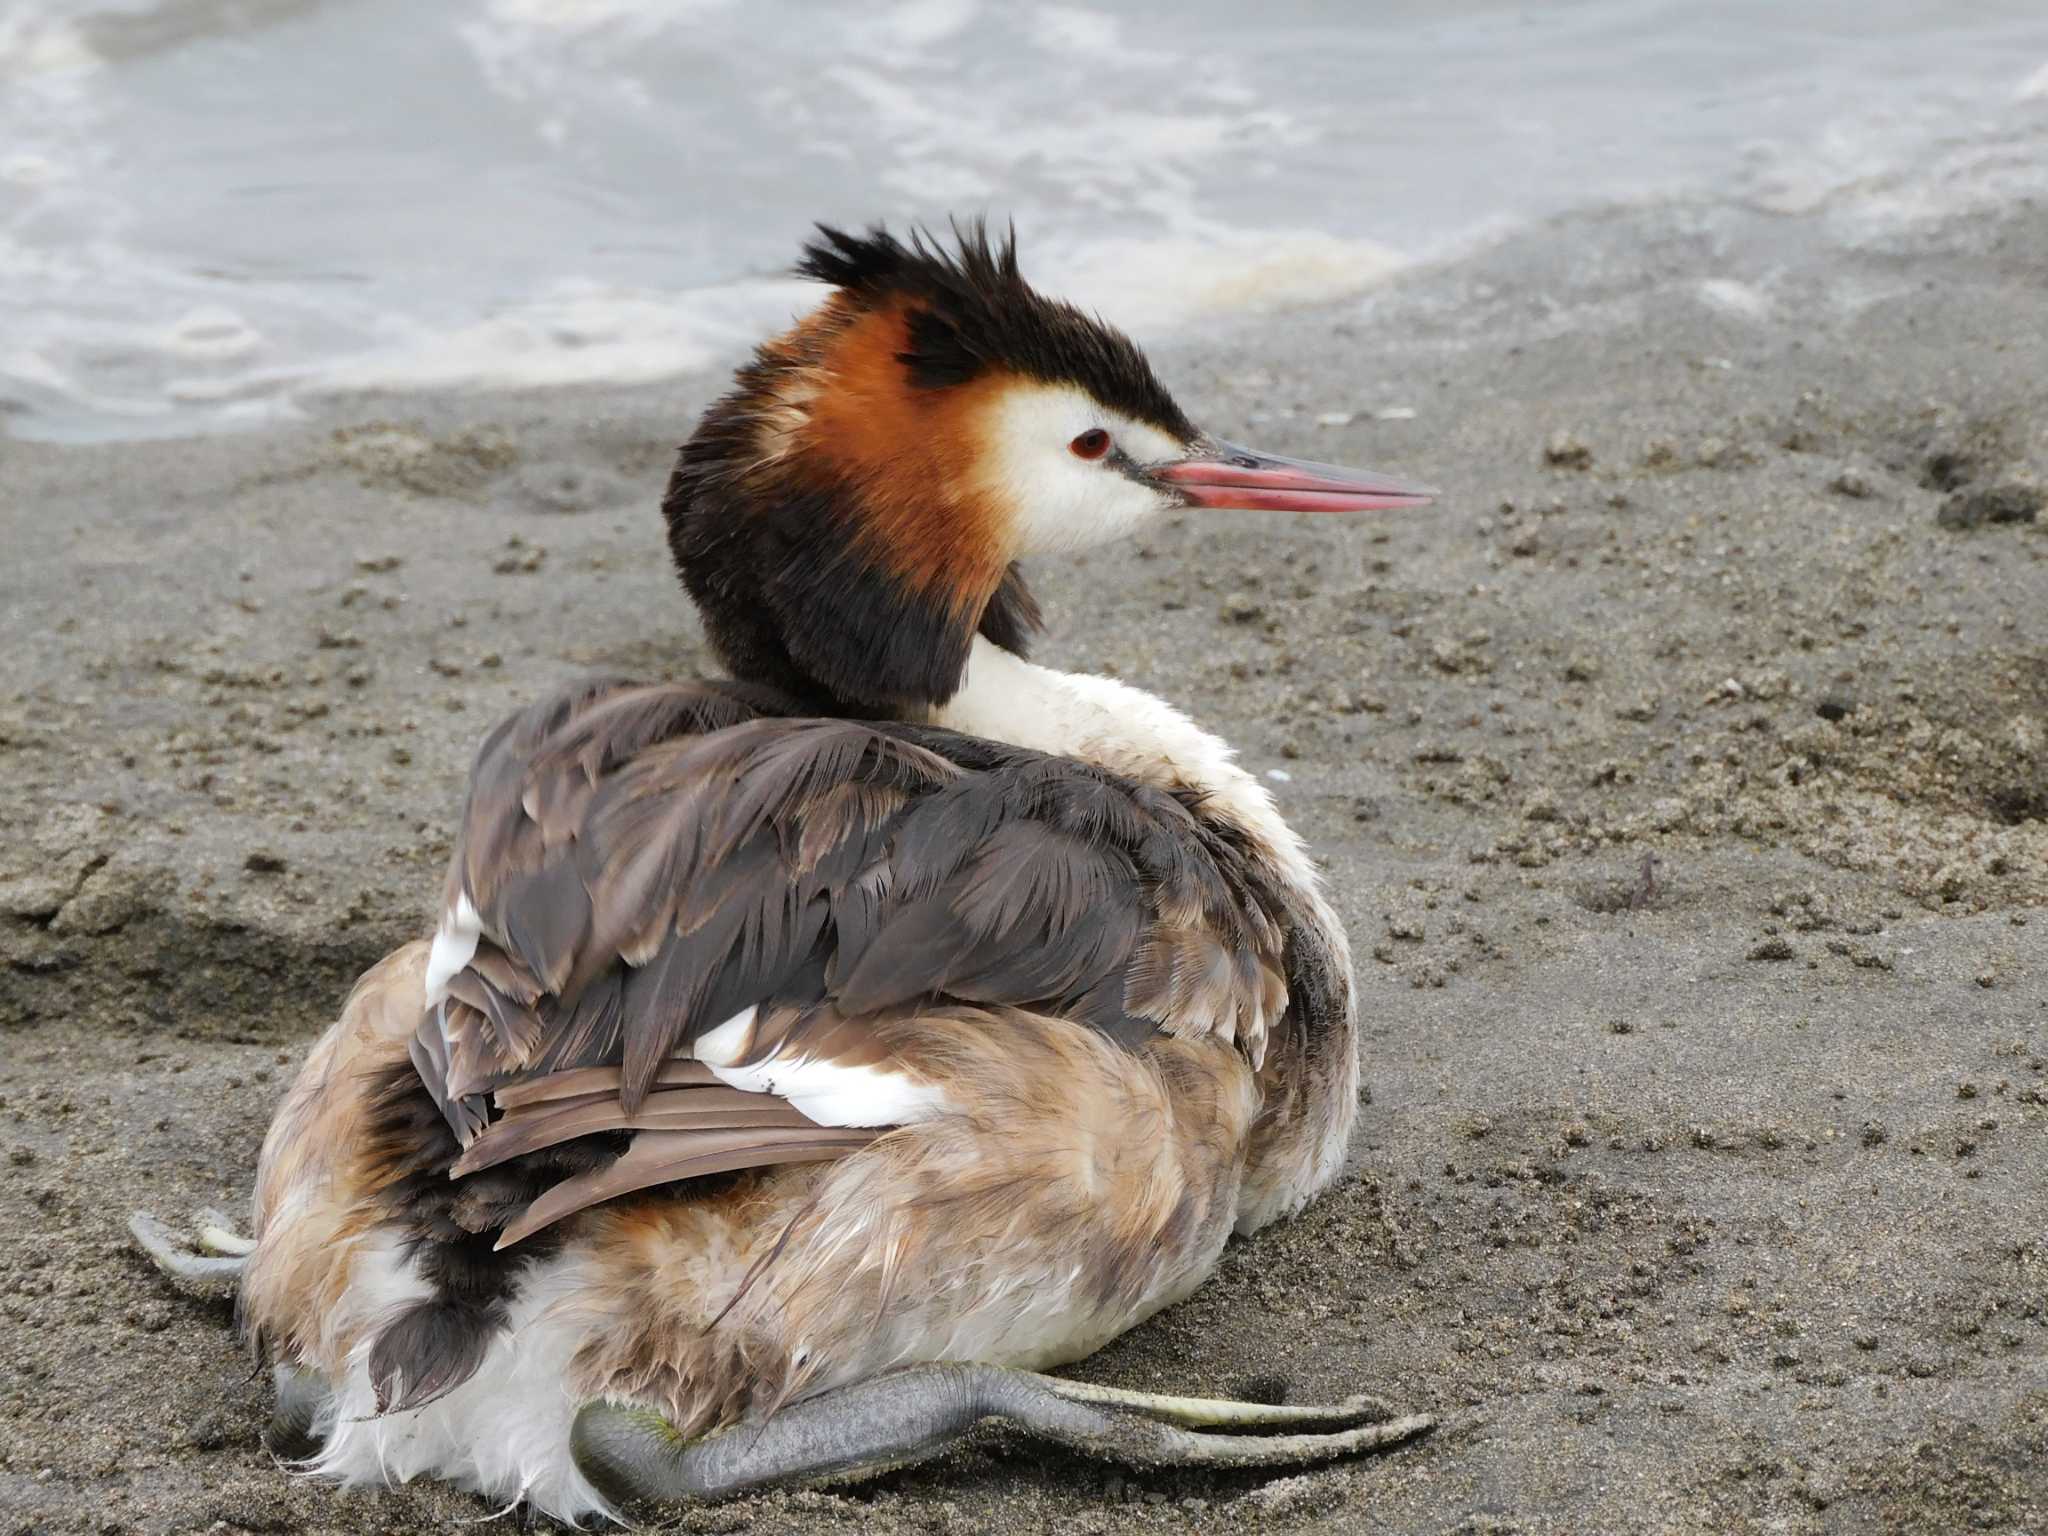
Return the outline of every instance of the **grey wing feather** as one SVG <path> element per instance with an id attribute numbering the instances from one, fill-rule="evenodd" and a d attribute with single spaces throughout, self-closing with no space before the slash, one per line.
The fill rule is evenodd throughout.
<path id="1" fill-rule="evenodd" d="M 799 1039 L 806 1058 L 873 1065 L 887 1057 L 867 1019 L 881 1011 L 941 999 L 1052 1011 L 1133 1044 L 1156 1030 L 1234 1038 L 1255 1057 L 1284 1007 L 1285 907 L 1245 848 L 1190 795 L 1173 795 L 1082 764 L 925 728 L 801 717 L 771 696 L 715 683 L 653 688 L 606 682 L 569 689 L 498 726 L 477 758 L 449 879 L 449 905 L 466 898 L 483 929 L 475 954 L 422 1025 L 413 1060 L 464 1150 L 454 1172 L 469 1176 L 578 1136 L 629 1133 L 623 1154 L 552 1187 L 503 1230 L 506 1243 L 591 1202 L 701 1172 L 844 1154 L 875 1133 L 817 1125 L 772 1095 L 739 1095 L 775 1106 L 754 1117 L 689 1058 L 699 1035 L 754 1007 L 754 1061 Z"/>

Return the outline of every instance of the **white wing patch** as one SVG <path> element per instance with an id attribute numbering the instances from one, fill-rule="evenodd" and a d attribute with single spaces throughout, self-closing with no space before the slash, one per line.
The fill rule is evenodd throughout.
<path id="1" fill-rule="evenodd" d="M 950 1112 L 952 1106 L 940 1090 L 902 1070 L 872 1065 L 847 1065 L 824 1058 L 778 1053 L 758 1062 L 739 1064 L 751 1044 L 756 1011 L 750 1007 L 697 1039 L 693 1053 L 722 1083 L 740 1090 L 777 1096 L 820 1125 L 851 1127 L 892 1126 L 933 1119 Z"/>
<path id="2" fill-rule="evenodd" d="M 466 893 L 462 893 L 453 908 L 444 914 L 431 946 L 425 976 L 425 1007 L 431 1010 L 444 1003 L 448 995 L 448 984 L 474 957 L 481 935 L 480 915 Z"/>

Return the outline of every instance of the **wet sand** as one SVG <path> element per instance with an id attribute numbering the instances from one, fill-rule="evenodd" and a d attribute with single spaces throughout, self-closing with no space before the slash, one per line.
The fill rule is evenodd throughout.
<path id="1" fill-rule="evenodd" d="M 1814 221 L 1600 217 L 1528 233 L 1453 269 L 1410 273 L 1372 305 L 1232 324 L 1154 353 L 1193 415 L 1232 438 L 1432 478 L 1450 493 L 1428 514 L 1344 521 L 1210 514 L 1034 576 L 1050 618 L 1046 660 L 1125 676 L 1187 706 L 1235 742 L 1321 856 L 1359 958 L 1368 1095 L 1348 1176 L 1303 1218 L 1233 1247 L 1212 1284 L 1075 1370 L 1129 1385 L 1321 1399 L 1370 1390 L 1444 1422 L 1412 1448 L 1287 1479 L 1124 1472 L 985 1433 L 965 1452 L 852 1491 L 766 1497 L 671 1517 L 685 1531 L 1700 1531 L 2039 1530 L 2048 1514 L 2048 648 L 2047 211 L 2022 206 L 1841 252 Z M 0 1531 L 430 1531 L 490 1512 L 445 1487 L 344 1494 L 285 1475 L 258 1448 L 268 1389 L 232 1338 L 228 1307 L 179 1296 L 128 1248 L 124 1213 L 241 1204 L 272 1104 L 356 972 L 421 929 L 438 884 L 469 754 L 487 724 L 549 682 L 583 671 L 682 676 L 709 665 L 698 627 L 668 571 L 654 503 L 709 380 L 623 392 L 340 402 L 318 423 L 246 437 L 76 450 L 0 442 L 0 767 L 0 1227 Z"/>

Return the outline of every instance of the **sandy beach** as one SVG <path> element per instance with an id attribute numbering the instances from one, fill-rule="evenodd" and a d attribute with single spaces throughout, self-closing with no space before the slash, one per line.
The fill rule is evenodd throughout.
<path id="1" fill-rule="evenodd" d="M 1939 1532 L 2048 1529 L 2048 287 L 2048 208 L 2021 203 L 1842 246 L 1815 216 L 1586 214 L 1391 282 L 1367 305 L 1225 321 L 1153 353 L 1190 414 L 1225 436 L 1433 480 L 1448 494 L 1428 513 L 1340 521 L 1191 513 L 1138 542 L 1037 571 L 1052 664 L 1131 678 L 1230 738 L 1320 856 L 1358 957 L 1368 1100 L 1345 1180 L 1300 1219 L 1233 1246 L 1213 1283 L 1073 1371 L 1121 1385 L 1318 1400 L 1367 1390 L 1443 1421 L 1433 1437 L 1391 1454 L 1286 1478 L 1127 1473 L 984 1433 L 967 1453 L 847 1491 L 778 1495 L 667 1516 L 685 1531 Z M 356 973 L 425 926 L 476 740 L 501 713 L 573 673 L 687 676 L 710 659 L 666 558 L 656 504 L 675 448 L 721 380 L 709 375 L 624 391 L 337 399 L 318 420 L 254 434 L 80 448 L 0 440 L 0 1057 L 0 1532 L 437 1531 L 492 1511 L 441 1486 L 344 1495 L 276 1468 L 258 1445 L 269 1386 L 234 1339 L 228 1306 L 183 1298 L 129 1248 L 126 1213 L 243 1207 L 271 1108 Z"/>

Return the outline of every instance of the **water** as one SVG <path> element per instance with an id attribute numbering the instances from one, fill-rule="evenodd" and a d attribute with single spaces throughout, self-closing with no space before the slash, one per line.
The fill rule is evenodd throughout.
<path id="1" fill-rule="evenodd" d="M 812 299 L 781 275 L 809 221 L 942 220 L 951 211 L 1015 216 L 1031 275 L 1153 337 L 1244 306 L 1344 298 L 1414 261 L 1445 260 L 1518 224 L 1601 204 L 1710 199 L 1845 222 L 1919 219 L 2035 189 L 2048 165 L 2048 7 L 2039 0 L 1562 0 L 1549 4 L 1188 0 L 1089 5 L 940 0 L 832 4 L 739 0 L 0 0 L 0 412 L 17 435 L 74 439 L 184 433 L 276 419 L 338 390 L 636 381 L 716 364 Z"/>

